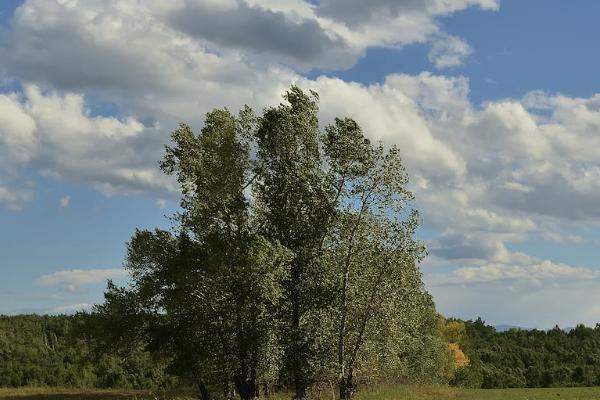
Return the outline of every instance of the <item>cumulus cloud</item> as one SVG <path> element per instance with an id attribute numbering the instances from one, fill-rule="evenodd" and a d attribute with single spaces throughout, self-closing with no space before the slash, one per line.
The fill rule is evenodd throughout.
<path id="1" fill-rule="evenodd" d="M 121 88 L 120 102 L 125 101 L 127 91 L 135 90 L 135 97 L 142 93 L 148 96 L 181 94 L 186 92 L 199 93 L 213 89 L 209 83 L 217 82 L 224 87 L 237 84 L 242 76 L 245 83 L 263 79 L 263 86 L 271 75 L 285 74 L 288 68 L 306 70 L 313 68 L 330 69 L 351 67 L 370 47 L 398 47 L 413 43 L 431 42 L 440 48 L 440 38 L 446 38 L 443 53 L 455 55 L 465 51 L 461 40 L 445 34 L 438 25 L 436 18 L 472 6 L 479 6 L 488 10 L 498 8 L 495 0 L 435 1 L 401 1 L 353 2 L 323 1 L 317 7 L 300 0 L 284 2 L 268 0 L 233 0 L 217 2 L 209 0 L 180 0 L 169 2 L 150 0 L 142 3 L 132 0 L 89 0 L 84 3 L 68 1 L 27 0 L 16 12 L 10 27 L 0 41 L 3 57 L 0 63 L 7 75 L 32 82 L 46 82 L 56 88 L 79 91 L 93 89 L 108 94 Z M 357 30 L 351 22 L 356 17 L 362 20 Z"/>
<path id="2" fill-rule="evenodd" d="M 399 18 L 403 15 L 419 15 L 427 17 L 450 14 L 456 11 L 472 6 L 478 6 L 484 9 L 493 10 L 497 10 L 499 6 L 498 1 L 494 0 L 455 0 L 451 1 L 445 0 L 374 0 L 369 2 L 365 2 L 360 0 L 321 0 L 319 3 L 318 12 L 331 18 L 342 21 L 350 25 L 358 25 L 367 23 L 375 19 L 384 16 L 391 18 Z"/>
<path id="3" fill-rule="evenodd" d="M 104 194 L 147 193 L 164 198 L 174 194 L 173 185 L 157 171 L 156 166 L 167 133 L 183 120 L 198 127 L 205 112 L 215 107 L 226 106 L 234 110 L 247 103 L 260 107 L 278 101 L 281 92 L 291 83 L 304 80 L 293 70 L 315 67 L 326 68 L 338 62 L 349 66 L 370 46 L 393 46 L 429 40 L 428 35 L 434 31 L 439 36 L 435 18 L 471 6 L 493 9 L 493 1 L 465 1 L 451 5 L 435 1 L 424 7 L 414 4 L 374 4 L 367 9 L 377 13 L 391 6 L 394 10 L 389 26 L 371 23 L 358 30 L 348 28 L 347 21 L 328 15 L 327 10 L 340 6 L 326 1 L 316 7 L 303 1 L 241 1 L 178 0 L 173 2 L 120 0 L 88 2 L 28 0 L 16 10 L 9 28 L 0 35 L 0 74 L 25 83 L 25 91 L 0 97 L 0 140 L 0 166 L 32 168 L 49 177 L 90 183 Z M 371 96 L 378 106 L 371 109 L 383 119 L 361 118 L 376 138 L 405 143 L 407 160 L 410 164 L 441 176 L 460 174 L 464 169 L 464 161 L 444 143 L 433 136 L 412 100 L 390 82 L 380 88 L 337 84 L 334 80 L 325 79 L 315 84 L 331 91 L 360 92 L 366 102 Z M 95 98 L 115 105 L 124 117 L 93 116 L 93 103 L 85 100 Z M 211 28 L 213 21 L 230 21 L 225 30 Z M 416 35 L 414 26 L 430 26 Z M 380 32 L 394 32 L 393 39 L 381 36 Z M 411 18 L 406 19 L 401 11 L 406 9 Z M 440 160 L 431 166 L 427 159 Z"/>
<path id="4" fill-rule="evenodd" d="M 561 327 L 567 327 L 582 323 L 593 327 L 598 321 L 600 296 L 597 278 L 592 281 L 557 278 L 544 280 L 541 285 L 537 281 L 519 280 L 504 280 L 472 285 L 446 285 L 440 286 L 428 285 L 434 297 L 439 311 L 445 315 L 467 319 L 474 319 L 481 317 L 491 324 L 508 324 L 548 329 L 559 323 Z"/>
<path id="5" fill-rule="evenodd" d="M 4 94 L 0 94 L 0 168 L 13 169 L 17 166 L 21 165 L 30 159 L 31 153 L 36 146 L 35 134 L 36 124 L 34 120 L 22 107 L 16 94 L 8 95 Z"/>
<path id="6" fill-rule="evenodd" d="M 439 69 L 461 66 L 465 58 L 473 52 L 472 48 L 462 39 L 448 35 L 444 35 L 434 41 L 428 56 L 429 60 Z"/>
<path id="7" fill-rule="evenodd" d="M 31 200 L 33 196 L 33 192 L 30 187 L 26 187 L 18 186 L 18 184 L 14 186 L 5 184 L 0 177 L 0 203 L 4 203 L 8 208 L 9 210 L 17 212 L 18 211 L 22 211 L 25 203 L 30 200 Z"/>
<path id="8" fill-rule="evenodd" d="M 0 202 L 17 211 L 33 196 L 33 188 L 21 177 L 27 168 L 49 178 L 86 183 L 107 195 L 144 194 L 165 200 L 176 193 L 176 185 L 156 169 L 168 132 L 184 120 L 198 130 L 206 111 L 224 105 L 235 111 L 245 103 L 259 108 L 280 101 L 281 93 L 292 83 L 319 91 L 324 124 L 336 116 L 353 116 L 371 139 L 399 145 L 410 174 L 426 229 L 437 232 L 429 245 L 436 264 L 463 268 L 439 278 L 474 285 L 524 284 L 531 288 L 536 279 L 554 283 L 585 275 L 586 271 L 560 264 L 550 264 L 510 250 L 510 244 L 526 241 L 533 232 L 549 242 L 578 243 L 586 239 L 547 226 L 572 221 L 600 222 L 600 161 L 596 150 L 600 144 L 600 95 L 582 99 L 536 91 L 519 98 L 494 100 L 481 105 L 470 103 L 468 78 L 431 74 L 391 74 L 383 82 L 366 85 L 323 76 L 310 80 L 299 73 L 314 68 L 342 68 L 352 65 L 372 46 L 397 48 L 413 42 L 431 45 L 430 60 L 438 69 L 460 65 L 473 51 L 466 42 L 443 31 L 436 18 L 470 7 L 497 10 L 497 0 L 371 0 L 323 0 L 315 4 L 300 0 L 177 0 L 173 1 L 95 0 L 86 1 L 28 0 L 18 9 L 7 29 L 0 34 L 0 77 L 19 80 L 24 89 L 0 95 Z M 98 115 L 93 104 L 100 99 L 118 109 L 114 116 Z M 436 289 L 444 301 L 443 289 L 453 285 L 436 285 Z M 60 279 L 52 273 L 43 282 Z"/>
<path id="9" fill-rule="evenodd" d="M 42 286 L 57 287 L 72 292 L 76 291 L 83 286 L 105 282 L 106 280 L 111 279 L 122 278 L 128 276 L 127 271 L 121 268 L 114 268 L 110 269 L 85 269 L 61 270 L 42 276 L 37 279 L 36 283 Z"/>
<path id="10" fill-rule="evenodd" d="M 0 200 L 13 208 L 20 208 L 32 195 L 31 188 L 25 190 L 19 187 L 23 183 L 14 184 L 22 180 L 13 176 L 19 172 L 18 167 L 33 167 L 43 175 L 63 179 L 88 183 L 107 195 L 118 193 L 124 194 L 137 193 L 175 193 L 174 185 L 159 172 L 156 163 L 164 136 L 156 129 L 146 127 L 133 117 L 118 119 L 114 117 L 91 116 L 83 96 L 70 93 L 45 92 L 35 85 L 26 85 L 21 95 L 14 94 L 0 96 L 0 107 L 10 111 L 9 123 L 0 125 L 0 143 L 5 143 L 0 148 L 0 165 L 7 164 L 6 171 L 11 171 L 12 178 L 4 183 L 0 182 Z M 4 113 L 0 112 L 0 121 L 7 118 Z"/>
<path id="11" fill-rule="evenodd" d="M 587 280 L 600 278 L 600 271 L 587 268 L 575 267 L 564 264 L 556 264 L 548 260 L 532 260 L 532 262 L 524 265 L 506 264 L 492 264 L 475 267 L 462 267 L 455 270 L 450 274 L 432 276 L 429 281 L 431 285 L 461 285 L 477 283 L 487 283 L 506 280 L 516 280 L 527 281 L 541 285 L 543 280 L 557 280 L 563 282 L 567 280 Z"/>
<path id="12" fill-rule="evenodd" d="M 430 252 L 434 255 L 447 260 L 466 260 L 470 259 L 489 260 L 498 260 L 506 257 L 507 251 L 501 239 L 499 240 L 498 236 L 494 235 L 482 235 L 481 233 L 473 234 L 466 232 L 447 232 L 442 235 L 435 245 L 430 246 Z"/>
<path id="13" fill-rule="evenodd" d="M 454 177 L 462 175 L 465 169 L 465 161 L 443 141 L 433 135 L 427 123 L 427 118 L 414 98 L 404 91 L 401 80 L 409 78 L 406 76 L 389 76 L 381 86 L 376 84 L 367 86 L 356 83 L 348 83 L 339 79 L 322 77 L 314 81 L 302 81 L 302 84 L 317 90 L 320 95 L 323 121 L 330 121 L 336 116 L 353 116 L 371 139 L 401 146 L 403 157 L 413 172 L 419 171 L 432 179 Z M 411 78 L 415 80 L 427 79 L 428 74 Z M 339 102 L 343 98 L 345 102 Z"/>
<path id="14" fill-rule="evenodd" d="M 269 59 L 278 62 L 285 62 L 297 68 L 306 69 L 315 66 L 329 68 L 350 67 L 355 61 L 361 51 L 338 34 L 328 31 L 314 18 L 304 18 L 280 11 L 273 10 L 259 5 L 251 5 L 241 0 L 235 1 L 219 6 L 209 2 L 187 0 L 181 7 L 172 9 L 167 15 L 166 20 L 169 25 L 211 46 L 221 50 L 230 48 L 242 53 L 254 61 Z"/>

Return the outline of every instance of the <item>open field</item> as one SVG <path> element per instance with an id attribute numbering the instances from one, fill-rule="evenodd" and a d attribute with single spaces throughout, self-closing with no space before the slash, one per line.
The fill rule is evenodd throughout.
<path id="1" fill-rule="evenodd" d="M 483 390 L 464 389 L 437 387 L 396 387 L 392 388 L 380 388 L 365 390 L 356 395 L 356 400 L 548 400 L 552 399 L 571 400 L 600 400 L 600 388 L 567 388 L 545 389 L 505 389 Z M 86 390 L 26 388 L 24 389 L 0 389 L 0 399 L 31 400 L 58 400 L 62 399 L 71 400 L 184 400 L 196 398 L 191 395 L 181 394 L 152 393 L 140 391 L 114 390 Z M 290 399 L 290 395 L 278 395 L 270 398 L 272 400 Z M 330 394 L 319 397 L 325 400 L 331 399 Z"/>

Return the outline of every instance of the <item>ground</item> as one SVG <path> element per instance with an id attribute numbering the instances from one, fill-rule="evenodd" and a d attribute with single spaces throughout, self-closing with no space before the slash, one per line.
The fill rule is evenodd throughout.
<path id="1" fill-rule="evenodd" d="M 575 388 L 480 390 L 433 387 L 407 387 L 381 388 L 364 390 L 356 396 L 356 400 L 548 400 L 552 399 L 571 400 L 600 400 L 600 388 Z M 0 400 L 12 399 L 19 400 L 154 400 L 177 400 L 192 399 L 191 395 L 179 394 L 153 393 L 138 391 L 108 390 L 84 390 L 33 388 L 25 388 L 23 389 L 0 389 Z M 271 399 L 276 400 L 290 399 L 290 395 L 279 395 Z M 331 399 L 331 393 L 323 393 L 319 398 L 324 400 Z"/>

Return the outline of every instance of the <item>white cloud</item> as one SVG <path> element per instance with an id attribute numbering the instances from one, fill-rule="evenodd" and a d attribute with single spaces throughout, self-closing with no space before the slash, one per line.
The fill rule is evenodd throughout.
<path id="1" fill-rule="evenodd" d="M 433 179 L 461 176 L 465 170 L 465 161 L 443 141 L 433 135 L 428 125 L 426 116 L 415 99 L 410 97 L 403 89 L 403 81 L 410 79 L 419 80 L 426 80 L 431 76 L 424 74 L 417 77 L 409 77 L 405 75 L 393 75 L 388 77 L 384 84 L 366 86 L 355 83 L 348 83 L 339 79 L 322 77 L 314 81 L 302 81 L 303 86 L 307 86 L 317 90 L 320 96 L 323 121 L 331 122 L 335 116 L 351 116 L 361 125 L 366 135 L 375 140 L 400 145 L 403 157 L 413 173 L 418 171 Z"/>
<path id="2" fill-rule="evenodd" d="M 85 269 L 61 270 L 42 276 L 37 279 L 36 283 L 42 286 L 54 287 L 58 287 L 66 290 L 72 292 L 76 291 L 83 286 L 105 282 L 110 279 L 122 278 L 128 276 L 127 270 L 120 268 L 114 268 L 112 269 Z"/>
<path id="3" fill-rule="evenodd" d="M 585 242 L 585 240 L 582 236 L 578 235 L 564 235 L 559 232 L 551 231 L 544 231 L 540 234 L 544 239 L 555 243 L 566 244 L 581 244 Z"/>
<path id="4" fill-rule="evenodd" d="M 8 185 L 4 183 L 0 176 L 0 203 L 4 203 L 9 210 L 17 212 L 23 210 L 23 204 L 32 199 L 33 197 L 33 193 L 30 187 L 25 186 L 25 187 L 17 185 L 13 186 L 10 180 Z"/>
<path id="5" fill-rule="evenodd" d="M 524 265 L 506 264 L 492 264 L 475 267 L 462 267 L 455 270 L 449 274 L 441 274 L 432 276 L 429 280 L 429 283 L 434 286 L 443 285 L 461 285 L 479 283 L 486 283 L 498 281 L 511 280 L 528 281 L 539 285 L 543 281 L 550 279 L 564 282 L 568 280 L 587 280 L 600 278 L 600 271 L 587 268 L 575 267 L 564 264 L 556 264 L 548 260 L 541 261 L 537 260 L 532 260 L 532 262 Z"/>
<path id="6" fill-rule="evenodd" d="M 600 299 L 598 288 L 600 284 L 600 271 L 596 269 L 570 266 L 546 260 L 540 260 L 521 254 L 506 263 L 494 263 L 473 267 L 461 267 L 449 273 L 442 273 L 443 264 L 427 268 L 425 280 L 436 301 L 437 309 L 445 315 L 469 319 L 482 317 L 492 324 L 509 323 L 528 327 L 549 328 L 559 323 L 564 327 L 582 323 L 593 326 L 599 319 L 598 309 L 596 305 Z"/>
<path id="7" fill-rule="evenodd" d="M 24 111 L 16 95 L 10 95 L 0 94 L 0 168 L 12 169 L 23 164 L 29 160 L 31 153 L 36 145 L 35 135 L 36 125 L 34 119 Z"/>
<path id="8" fill-rule="evenodd" d="M 69 207 L 71 198 L 67 195 L 59 199 L 59 205 L 61 208 L 65 208 Z"/>
<path id="9" fill-rule="evenodd" d="M 45 92 L 35 85 L 26 85 L 22 95 L 0 96 L 0 107 L 11 110 L 14 124 L 0 125 L 0 142 L 6 144 L 0 148 L 1 160 L 8 160 L 10 156 L 14 161 L 5 169 L 15 175 L 20 171 L 16 166 L 32 167 L 43 175 L 61 179 L 89 183 L 104 194 L 157 193 L 175 193 L 174 183 L 159 172 L 156 163 L 160 156 L 160 133 L 154 128 L 145 128 L 137 119 L 130 117 L 122 119 L 91 115 L 83 96 L 69 93 Z M 22 179 L 13 176 L 8 183 L 0 186 L 0 200 L 14 209 L 23 208 L 23 203 L 31 198 L 31 190 L 25 191 L 9 185 Z M 3 115 L 0 111 L 0 121 Z"/>
<path id="10" fill-rule="evenodd" d="M 429 60 L 439 69 L 461 66 L 463 63 L 465 58 L 472 54 L 473 50 L 465 41 L 459 38 L 448 35 L 442 35 L 441 37 L 434 41 L 428 56 Z"/>
<path id="11" fill-rule="evenodd" d="M 394 15 L 384 21 L 361 23 L 361 29 L 350 29 L 338 15 L 328 16 L 327 9 L 340 6 L 329 1 L 316 8 L 305 2 L 244 1 L 216 2 L 197 0 L 180 0 L 172 2 L 123 0 L 75 2 L 28 0 L 16 11 L 9 29 L 0 36 L 0 69 L 7 78 L 23 80 L 26 84 L 24 94 L 2 95 L 0 108 L 10 109 L 11 121 L 4 124 L 6 132 L 0 129 L 0 139 L 10 151 L 0 153 L 0 159 L 7 164 L 33 168 L 45 176 L 89 183 L 106 195 L 144 193 L 165 197 L 176 193 L 173 182 L 163 177 L 156 167 L 167 132 L 183 120 L 199 127 L 204 113 L 214 107 L 226 106 L 234 110 L 247 103 L 260 107 L 278 101 L 281 93 L 290 83 L 303 80 L 292 70 L 296 68 L 327 67 L 335 59 L 350 65 L 370 46 L 395 46 L 429 40 L 429 34 L 441 35 L 434 19 L 473 5 L 495 10 L 495 1 L 462 1 L 455 4 L 433 1 L 424 6 L 407 2 L 400 4 L 381 2 L 367 7 L 368 12 L 380 13 L 391 6 Z M 322 89 L 361 95 L 366 102 L 371 98 L 377 102 L 371 109 L 382 119 L 362 117 L 373 137 L 405 143 L 407 161 L 414 166 L 442 176 L 460 174 L 464 169 L 464 161 L 444 143 L 433 136 L 412 100 L 390 81 L 383 86 L 357 87 L 325 79 L 317 83 Z M 248 28 L 243 36 L 234 33 L 173 22 L 199 11 L 207 21 L 235 20 Z M 128 111 L 121 118 L 94 116 L 86 98 L 100 99 Z M 323 48 L 314 54 L 315 46 L 306 49 L 306 29 Z M 420 79 L 443 84 L 444 79 L 428 75 Z M 352 7 L 364 15 L 364 5 L 356 3 Z M 465 81 L 447 79 L 465 89 Z M 357 111 L 363 109 L 356 98 Z M 430 166 L 430 159 L 440 160 Z"/>
<path id="12" fill-rule="evenodd" d="M 50 310 L 50 314 L 73 314 L 82 311 L 87 311 L 92 310 L 93 304 L 85 303 L 81 303 L 77 304 L 73 304 L 60 306 L 54 308 Z"/>
<path id="13" fill-rule="evenodd" d="M 445 315 L 469 319 L 481 317 L 491 324 L 512 324 L 520 326 L 548 329 L 559 323 L 561 327 L 567 327 L 582 323 L 592 327 L 598 322 L 600 295 L 597 281 L 558 279 L 547 279 L 541 282 L 510 280 L 498 281 L 473 285 L 460 285 L 430 286 L 430 290 L 434 297 L 439 311 Z"/>
<path id="14" fill-rule="evenodd" d="M 469 101 L 469 79 L 423 73 L 416 75 L 392 74 L 381 83 L 366 85 L 325 77 L 306 79 L 297 73 L 312 68 L 337 68 L 352 65 L 370 46 L 399 47 L 411 43 L 431 43 L 430 60 L 439 68 L 460 65 L 472 50 L 466 42 L 443 32 L 436 18 L 473 6 L 496 11 L 497 0 L 374 0 L 323 0 L 316 6 L 300 0 L 281 1 L 271 0 L 177 0 L 173 1 L 95 0 L 86 1 L 26 0 L 0 39 L 0 77 L 21 80 L 24 91 L 0 96 L 0 202 L 17 211 L 34 195 L 32 186 L 20 182 L 24 169 L 36 170 L 46 177 L 89 184 L 106 195 L 144 194 L 165 200 L 176 193 L 176 185 L 158 171 L 156 162 L 161 156 L 168 132 L 184 120 L 198 130 L 206 111 L 223 105 L 235 110 L 247 103 L 259 108 L 279 101 L 281 93 L 293 82 L 320 92 L 323 122 L 346 115 L 356 118 L 370 138 L 399 145 L 411 177 L 426 228 L 439 232 L 429 245 L 439 265 L 459 263 L 464 268 L 446 278 L 489 285 L 508 282 L 513 286 L 542 279 L 554 283 L 587 273 L 576 268 L 542 261 L 509 250 L 511 243 L 526 241 L 532 232 L 551 242 L 580 243 L 586 237 L 564 234 L 548 225 L 582 221 L 595 226 L 600 222 L 600 159 L 596 150 L 600 145 L 600 95 L 581 99 L 535 91 L 520 98 L 491 101 L 480 106 Z M 190 24 L 186 18 L 195 15 L 211 21 L 239 22 L 248 35 Z M 107 102 L 119 110 L 115 118 L 94 114 L 95 101 Z"/>

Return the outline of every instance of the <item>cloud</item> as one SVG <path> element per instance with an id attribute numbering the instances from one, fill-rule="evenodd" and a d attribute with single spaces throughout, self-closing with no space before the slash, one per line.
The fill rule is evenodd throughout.
<path id="1" fill-rule="evenodd" d="M 12 180 L 4 180 L 0 175 L 0 203 L 4 203 L 8 209 L 15 212 L 22 211 L 24 203 L 31 200 L 33 197 L 33 192 L 29 186 L 18 183 L 14 186 Z"/>
<path id="2" fill-rule="evenodd" d="M 403 157 L 413 173 L 421 173 L 433 179 L 445 179 L 462 175 L 465 170 L 465 163 L 461 156 L 450 148 L 445 142 L 434 136 L 429 127 L 425 116 L 421 111 L 419 104 L 403 88 L 404 81 L 409 79 L 419 81 L 426 87 L 429 75 L 425 74 L 415 77 L 409 77 L 405 75 L 389 75 L 384 84 L 366 86 L 356 83 L 345 82 L 340 79 L 321 77 L 313 81 L 301 81 L 302 85 L 317 90 L 320 96 L 323 121 L 332 121 L 335 116 L 350 116 L 356 119 L 371 139 L 387 143 L 400 145 Z M 345 99 L 344 103 L 338 100 Z"/>
<path id="3" fill-rule="evenodd" d="M 174 182 L 164 177 L 155 166 L 169 132 L 182 120 L 199 127 L 206 111 L 223 105 L 235 110 L 247 102 L 259 108 L 278 101 L 282 91 L 292 83 L 305 80 L 293 70 L 315 67 L 326 68 L 341 60 L 349 66 L 370 46 L 395 46 L 427 40 L 430 32 L 438 31 L 434 18 L 471 6 L 493 9 L 489 1 L 463 1 L 451 6 L 433 1 L 424 8 L 418 5 L 407 21 L 399 14 L 384 27 L 379 23 L 371 23 L 358 30 L 348 28 L 345 22 L 322 11 L 338 5 L 323 2 L 318 8 L 302 1 L 232 1 L 221 2 L 194 0 L 173 2 L 118 0 L 107 1 L 91 0 L 84 3 L 37 0 L 28 0 L 15 12 L 9 28 L 0 36 L 0 74 L 25 83 L 24 92 L 3 95 L 0 107 L 7 109 L 12 121 L 4 124 L 9 132 L 0 131 L 0 140 L 8 151 L 0 151 L 0 159 L 20 171 L 28 167 L 48 177 L 88 183 L 104 194 L 146 194 L 167 198 L 177 193 Z M 380 121 L 365 114 L 361 119 L 375 138 L 405 143 L 407 163 L 416 168 L 429 170 L 426 175 L 442 177 L 464 172 L 464 160 L 444 142 L 433 136 L 414 100 L 392 81 L 382 86 L 357 87 L 323 79 L 315 84 L 326 91 L 361 95 L 366 102 L 372 98 L 377 106 L 371 108 Z M 118 118 L 94 115 L 94 104 L 92 98 L 112 104 L 120 110 Z M 402 6 L 374 3 L 371 8 L 377 13 L 391 5 L 395 11 L 412 10 L 416 5 L 406 1 Z M 228 21 L 245 29 L 211 29 L 212 21 Z M 429 91 L 445 78 L 420 76 Z M 416 34 L 414 28 L 426 20 L 431 27 Z M 450 84 L 465 87 L 465 80 L 457 79 Z M 393 38 L 381 36 L 381 32 L 394 32 Z M 206 23 L 190 23 L 196 16 Z M 356 98 L 357 111 L 363 109 Z M 346 112 L 338 106 L 334 111 Z M 389 116 L 391 109 L 397 116 Z"/>
<path id="4" fill-rule="evenodd" d="M 559 232 L 549 231 L 544 231 L 541 235 L 544 239 L 555 243 L 566 244 L 581 244 L 585 242 L 585 240 L 582 236 L 578 235 L 564 235 Z"/>
<path id="5" fill-rule="evenodd" d="M 438 19 L 471 6 L 495 11 L 500 3 L 493 0 L 371 0 L 323 0 L 316 5 L 300 0 L 281 1 L 273 0 L 178 0 L 174 1 L 94 0 L 85 1 L 27 0 L 17 11 L 8 27 L 0 35 L 0 79 L 18 80 L 24 89 L 0 95 L 0 202 L 17 211 L 34 196 L 34 188 L 22 178 L 30 170 L 48 178 L 88 184 L 106 195 L 144 195 L 167 200 L 178 194 L 175 182 L 164 177 L 156 167 L 169 131 L 185 120 L 198 130 L 208 109 L 225 106 L 236 111 L 246 102 L 258 109 L 281 100 L 280 94 L 293 82 L 320 92 L 323 124 L 340 115 L 355 117 L 371 139 L 399 145 L 426 229 L 436 233 L 428 244 L 438 268 L 460 268 L 445 278 L 457 283 L 434 286 L 442 301 L 455 304 L 443 294 L 461 282 L 471 285 L 465 301 L 485 284 L 501 300 L 499 284 L 533 291 L 536 281 L 581 285 L 578 268 L 541 261 L 511 250 L 511 244 L 526 242 L 532 233 L 550 242 L 578 243 L 586 237 L 561 233 L 564 223 L 584 223 L 597 227 L 600 220 L 600 160 L 596 150 L 600 145 L 600 95 L 579 98 L 536 91 L 523 96 L 474 104 L 469 100 L 470 81 L 465 77 L 437 75 L 426 71 L 417 75 L 391 74 L 382 83 L 362 84 L 324 76 L 309 80 L 298 71 L 349 67 L 371 47 L 400 47 L 414 42 L 431 45 L 430 60 L 438 69 L 460 65 L 473 51 L 466 42 L 443 31 Z M 118 111 L 112 116 L 103 115 L 96 102 L 111 104 Z"/>
<path id="6" fill-rule="evenodd" d="M 121 103 L 150 103 L 160 97 L 214 91 L 213 83 L 219 83 L 221 89 L 244 82 L 260 81 L 264 85 L 272 76 L 285 75 L 291 70 L 335 69 L 352 67 L 369 47 L 399 47 L 414 43 L 432 42 L 439 48 L 440 38 L 445 38 L 444 54 L 462 54 L 465 50 L 460 39 L 452 38 L 441 30 L 436 18 L 473 6 L 489 10 L 498 9 L 495 0 L 436 1 L 382 1 L 370 2 L 322 1 L 317 7 L 300 0 L 281 2 L 270 0 L 233 0 L 217 2 L 210 0 L 180 0 L 169 2 L 150 0 L 142 3 L 132 0 L 90 0 L 76 3 L 53 0 L 27 0 L 16 12 L 9 28 L 0 38 L 0 49 L 3 54 L 0 66 L 8 76 L 39 84 L 46 83 L 57 89 L 80 92 L 94 89 L 105 96 L 119 92 L 114 98 Z M 351 21 L 357 18 L 361 21 L 357 29 Z"/>
<path id="7" fill-rule="evenodd" d="M 599 269 L 579 267 L 528 257 L 523 257 L 515 262 L 504 264 L 486 264 L 479 267 L 469 267 L 459 268 L 449 273 L 440 273 L 439 266 L 425 274 L 425 280 L 430 291 L 434 296 L 438 310 L 445 315 L 467 319 L 482 317 L 489 323 L 494 324 L 510 323 L 516 325 L 548 329 L 559 323 L 563 327 L 574 326 L 580 322 L 593 327 L 598 321 L 598 310 L 600 275 Z"/>
<path id="8" fill-rule="evenodd" d="M 439 69 L 461 66 L 465 58 L 472 54 L 473 50 L 465 41 L 459 38 L 447 35 L 442 35 L 440 38 L 434 41 L 431 49 L 428 55 L 428 59 Z"/>
<path id="9" fill-rule="evenodd" d="M 365 2 L 360 0 L 321 0 L 318 8 L 318 12 L 331 18 L 342 21 L 349 25 L 354 26 L 368 23 L 383 16 L 392 19 L 396 19 L 400 18 L 404 15 L 430 17 L 441 15 L 447 15 L 462 9 L 473 6 L 478 6 L 483 9 L 492 10 L 497 10 L 499 6 L 498 0 L 457 0 L 453 1 L 441 0 L 374 0 L 369 2 Z"/>
<path id="10" fill-rule="evenodd" d="M 82 311 L 87 311 L 92 309 L 93 304 L 85 303 L 81 303 L 77 304 L 73 304 L 60 306 L 54 308 L 49 311 L 50 314 L 73 314 Z"/>
<path id="11" fill-rule="evenodd" d="M 59 199 L 59 205 L 61 208 L 65 208 L 69 207 L 71 198 L 67 195 Z"/>
<path id="12" fill-rule="evenodd" d="M 32 196 L 31 188 L 25 190 L 10 186 L 21 180 L 17 176 L 21 168 L 32 167 L 43 175 L 71 181 L 89 183 L 104 194 L 175 193 L 174 184 L 157 169 L 156 160 L 160 159 L 161 135 L 156 129 L 146 127 L 133 117 L 118 119 L 114 117 L 92 116 L 83 96 L 71 93 L 44 92 L 36 85 L 26 85 L 21 95 L 16 94 L 0 96 L 0 105 L 11 112 L 13 124 L 0 125 L 0 143 L 5 143 L 0 149 L 0 159 L 11 165 L 5 168 L 11 173 L 11 179 L 5 179 L 4 185 L 0 180 L 0 200 L 13 209 L 20 209 Z"/>
<path id="13" fill-rule="evenodd" d="M 127 271 L 121 268 L 115 268 L 111 269 L 85 269 L 61 270 L 39 277 L 36 282 L 38 285 L 52 287 L 58 287 L 66 290 L 72 292 L 76 291 L 83 286 L 105 282 L 110 279 L 122 278 L 128 276 Z"/>
<path id="14" fill-rule="evenodd" d="M 234 49 L 255 61 L 269 59 L 273 61 L 287 63 L 297 68 L 308 69 L 314 65 L 322 68 L 349 67 L 356 61 L 360 51 L 349 44 L 344 38 L 333 32 L 328 32 L 315 18 L 302 18 L 256 5 L 250 5 L 243 1 L 235 1 L 219 6 L 211 2 L 187 0 L 182 6 L 169 12 L 166 18 L 167 23 L 173 28 L 181 31 L 216 49 Z"/>
<path id="15" fill-rule="evenodd" d="M 463 232 L 449 232 L 442 234 L 436 245 L 430 247 L 430 250 L 433 255 L 449 260 L 462 260 L 469 259 L 492 260 L 498 260 L 506 257 L 507 251 L 501 240 L 494 235 L 471 234 Z"/>
<path id="16" fill-rule="evenodd" d="M 35 134 L 36 124 L 33 118 L 27 114 L 20 104 L 17 95 L 12 95 L 0 94 L 0 167 L 8 169 L 12 169 L 17 165 L 21 165 L 29 160 L 31 153 L 36 145 Z"/>
<path id="17" fill-rule="evenodd" d="M 532 260 L 532 262 L 524 265 L 492 264 L 476 267 L 464 267 L 456 269 L 452 273 L 435 275 L 429 279 L 429 283 L 434 286 L 443 285 L 463 285 L 479 283 L 487 283 L 499 281 L 515 280 L 526 281 L 541 285 L 543 281 L 548 280 L 568 281 L 587 280 L 597 280 L 600 276 L 600 271 L 587 268 L 575 267 L 564 264 L 556 264 L 548 260 Z"/>

